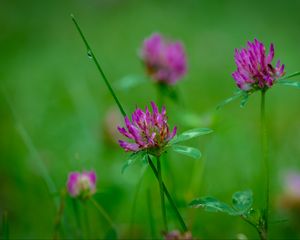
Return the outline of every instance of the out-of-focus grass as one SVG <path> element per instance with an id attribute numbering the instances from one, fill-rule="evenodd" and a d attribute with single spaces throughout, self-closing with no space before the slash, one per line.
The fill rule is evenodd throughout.
<path id="1" fill-rule="evenodd" d="M 186 209 L 186 203 L 195 197 L 210 194 L 229 201 L 233 191 L 252 188 L 257 204 L 261 201 L 259 126 L 259 94 L 253 96 L 245 109 L 240 109 L 237 102 L 215 112 L 215 106 L 234 91 L 234 83 L 230 76 L 235 67 L 233 57 L 234 48 L 244 47 L 247 41 L 256 37 L 268 44 L 274 41 L 276 54 L 286 66 L 287 73 L 300 70 L 299 51 L 300 34 L 299 29 L 300 20 L 298 10 L 300 6 L 299 1 L 253 1 L 249 3 L 238 1 L 129 1 L 31 1 L 6 1 L 0 3 L 1 47 L 0 142 L 1 161 L 0 166 L 0 208 L 1 214 L 7 209 L 11 238 L 48 238 L 52 236 L 55 216 L 57 210 L 44 178 L 40 164 L 44 166 L 57 189 L 63 189 L 69 170 L 95 169 L 99 177 L 97 199 L 107 210 L 120 228 L 121 236 L 128 237 L 131 207 L 135 190 L 140 174 L 140 166 L 133 167 L 121 175 L 121 167 L 127 156 L 117 145 L 106 141 L 104 120 L 107 112 L 114 103 L 93 64 L 88 58 L 83 45 L 70 19 L 70 12 L 75 14 L 110 80 L 115 85 L 119 79 L 130 74 L 144 75 L 137 54 L 142 39 L 156 31 L 184 42 L 188 56 L 189 68 L 188 76 L 179 85 L 186 109 L 198 114 L 213 113 L 215 121 L 212 127 L 216 132 L 191 143 L 200 148 L 204 157 L 197 162 L 175 154 L 170 154 L 165 179 L 181 205 L 181 210 L 187 222 L 193 226 L 194 235 L 204 238 L 233 238 L 241 232 L 252 238 L 257 236 L 246 224 L 235 218 L 205 213 L 200 210 Z M 298 106 L 300 92 L 294 89 L 276 86 L 267 96 L 267 112 L 270 137 L 272 170 L 272 193 L 274 197 L 280 192 L 282 170 L 299 167 L 299 125 L 300 111 Z M 150 170 L 145 177 L 136 207 L 135 236 L 150 236 L 147 211 L 146 189 L 151 188 L 156 228 L 162 226 L 159 207 L 159 195 L 155 180 Z M 157 98 L 155 89 L 149 82 L 125 92 L 117 91 L 128 113 L 138 105 L 142 106 Z M 91 236 L 103 237 L 108 227 L 91 205 L 87 205 Z M 71 201 L 67 201 L 65 216 L 65 236 L 75 236 L 76 223 Z M 168 100 L 167 103 L 171 125 L 178 125 L 180 131 L 187 128 L 180 120 L 180 108 Z M 287 232 L 294 238 L 294 232 L 289 224 L 271 226 L 272 235 L 278 237 L 286 236 Z M 31 150 L 19 130 L 20 123 L 30 139 Z M 12 110 L 6 100 L 5 94 L 11 103 Z M 171 226 L 177 226 L 173 219 Z"/>

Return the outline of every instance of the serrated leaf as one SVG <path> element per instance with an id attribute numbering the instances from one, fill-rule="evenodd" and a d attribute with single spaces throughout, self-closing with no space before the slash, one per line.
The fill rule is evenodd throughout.
<path id="1" fill-rule="evenodd" d="M 293 73 L 285 76 L 277 80 L 278 81 L 284 80 L 287 79 L 300 75 L 300 71 Z"/>
<path id="2" fill-rule="evenodd" d="M 175 152 L 185 155 L 189 157 L 191 157 L 195 159 L 199 159 L 201 157 L 201 153 L 198 149 L 191 147 L 179 145 L 172 145 L 172 148 Z"/>
<path id="3" fill-rule="evenodd" d="M 300 88 L 300 82 L 291 80 L 278 80 L 277 83 L 281 85 L 289 86 L 293 87 Z"/>
<path id="4" fill-rule="evenodd" d="M 125 170 L 130 166 L 136 163 L 136 161 L 140 160 L 144 161 L 143 160 L 145 157 L 146 153 L 144 151 L 141 151 L 131 154 L 124 164 L 121 171 L 123 174 Z"/>
<path id="5" fill-rule="evenodd" d="M 247 214 L 251 207 L 253 203 L 253 195 L 251 190 L 247 190 L 245 191 L 240 191 L 233 194 L 232 199 L 233 208 L 239 212 L 241 214 L 239 215 Z"/>
<path id="6" fill-rule="evenodd" d="M 230 215 L 235 215 L 236 213 L 237 212 L 228 205 L 227 204 L 220 201 L 215 198 L 211 197 L 202 197 L 204 198 L 199 198 L 192 201 L 189 205 L 190 207 L 197 208 L 202 208 L 207 211 L 210 212 L 222 212 L 226 213 Z"/>
<path id="7" fill-rule="evenodd" d="M 171 146 L 173 144 L 175 144 L 181 142 L 186 141 L 188 140 L 199 136 L 208 134 L 213 132 L 214 131 L 208 128 L 196 128 L 184 132 L 178 135 L 170 141 Z"/>
<path id="8" fill-rule="evenodd" d="M 222 102 L 217 106 L 217 110 L 221 108 L 231 102 L 241 97 L 243 93 L 243 91 L 237 91 L 234 95 L 228 98 Z"/>

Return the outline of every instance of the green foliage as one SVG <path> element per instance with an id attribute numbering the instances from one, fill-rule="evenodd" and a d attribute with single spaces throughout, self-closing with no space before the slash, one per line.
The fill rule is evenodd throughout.
<path id="1" fill-rule="evenodd" d="M 199 136 L 208 134 L 213 132 L 214 131 L 208 128 L 196 128 L 184 132 L 180 134 L 175 136 L 169 143 L 169 145 L 171 145 L 183 142 Z"/>
<path id="2" fill-rule="evenodd" d="M 243 96 L 243 91 L 239 90 L 237 90 L 235 94 L 232 96 L 226 99 L 217 106 L 217 109 L 219 109 L 230 103 L 235 100 Z"/>
<path id="3" fill-rule="evenodd" d="M 242 107 L 243 108 L 247 103 L 249 99 L 249 97 L 251 94 L 247 92 L 243 92 L 242 95 L 242 99 L 240 103 L 240 107 Z"/>
<path id="4" fill-rule="evenodd" d="M 278 80 L 277 83 L 278 84 L 282 85 L 287 86 L 293 87 L 300 88 L 300 82 L 292 80 Z"/>
<path id="5" fill-rule="evenodd" d="M 198 149 L 191 147 L 179 145 L 173 145 L 172 148 L 172 150 L 176 152 L 187 156 L 195 159 L 199 159 L 201 157 L 201 153 Z"/>
<path id="6" fill-rule="evenodd" d="M 207 211 L 212 212 L 223 212 L 233 216 L 242 216 L 245 215 L 246 217 L 252 205 L 253 201 L 252 191 L 250 190 L 245 190 L 247 191 L 242 191 L 234 193 L 232 197 L 232 207 L 225 203 L 218 200 L 218 199 L 211 197 L 205 197 L 196 199 L 192 201 L 189 205 L 190 207 L 197 208 L 202 208 Z"/>
<path id="7" fill-rule="evenodd" d="M 147 153 L 144 151 L 137 151 L 139 152 L 132 153 L 126 161 L 123 166 L 121 171 L 123 174 L 125 170 L 130 166 L 134 164 L 138 161 L 142 161 L 143 163 L 147 162 Z"/>
<path id="8" fill-rule="evenodd" d="M 247 191 L 242 191 L 234 193 L 232 197 L 232 203 L 233 207 L 236 211 L 241 213 L 240 215 L 247 213 L 248 211 L 251 207 L 253 203 L 253 195 L 251 190 L 245 190 Z"/>
<path id="9" fill-rule="evenodd" d="M 277 80 L 277 82 L 280 81 L 288 79 L 293 77 L 298 76 L 300 75 L 300 71 L 293 73 L 285 76 Z"/>
<path id="10" fill-rule="evenodd" d="M 130 90 L 133 88 L 141 85 L 147 83 L 147 78 L 146 80 L 145 76 L 137 75 L 128 75 L 122 78 L 114 84 L 116 89 L 126 91 Z"/>

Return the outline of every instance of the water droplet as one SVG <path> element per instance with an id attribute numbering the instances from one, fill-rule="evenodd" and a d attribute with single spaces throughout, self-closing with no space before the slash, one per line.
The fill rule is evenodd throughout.
<path id="1" fill-rule="evenodd" d="M 89 49 L 87 53 L 88 57 L 88 58 L 92 59 L 93 58 L 92 53 Z"/>

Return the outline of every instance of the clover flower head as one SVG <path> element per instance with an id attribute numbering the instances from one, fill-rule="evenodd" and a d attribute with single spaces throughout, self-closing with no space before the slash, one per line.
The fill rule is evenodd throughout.
<path id="1" fill-rule="evenodd" d="M 125 120 L 126 129 L 123 127 L 118 127 L 119 132 L 133 142 L 127 142 L 122 140 L 118 140 L 120 145 L 125 151 L 137 152 L 141 150 L 147 150 L 152 153 L 158 155 L 162 152 L 164 147 L 176 134 L 177 127 L 172 128 L 174 129 L 170 133 L 165 107 L 162 107 L 161 113 L 155 103 L 151 101 L 152 110 L 152 114 L 149 110 L 147 106 L 144 112 L 142 109 L 136 109 L 132 115 L 132 121 L 126 115 Z"/>
<path id="2" fill-rule="evenodd" d="M 169 85 L 173 85 L 179 80 L 186 74 L 187 68 L 186 57 L 183 45 L 179 41 L 173 42 L 167 42 L 159 33 L 155 33 L 146 39 L 145 38 L 142 48 L 140 52 L 140 56 L 142 60 L 145 65 L 148 75 L 156 82 L 163 83 Z"/>
<path id="3" fill-rule="evenodd" d="M 75 198 L 78 197 L 85 199 L 91 197 L 96 191 L 96 174 L 94 171 L 86 172 L 85 171 L 81 173 L 79 172 L 70 172 L 68 177 L 67 184 L 67 188 L 69 195 Z"/>
<path id="4" fill-rule="evenodd" d="M 274 57 L 274 45 L 271 43 L 270 48 L 268 55 L 266 55 L 266 50 L 264 44 L 255 39 L 254 42 L 248 42 L 248 47 L 240 50 L 236 49 L 234 57 L 237 69 L 232 75 L 237 85 L 241 90 L 246 91 L 259 90 L 257 89 L 265 90 L 269 88 L 274 84 L 276 80 L 284 75 L 284 65 L 280 63 L 280 60 L 278 60 L 275 67 L 271 64 Z"/>

